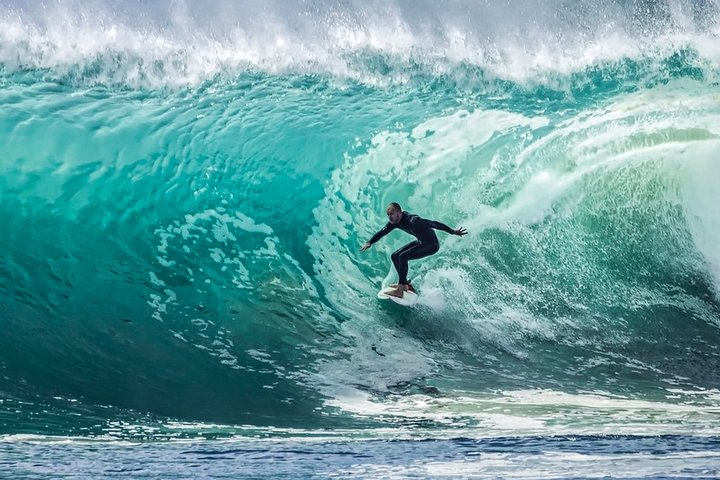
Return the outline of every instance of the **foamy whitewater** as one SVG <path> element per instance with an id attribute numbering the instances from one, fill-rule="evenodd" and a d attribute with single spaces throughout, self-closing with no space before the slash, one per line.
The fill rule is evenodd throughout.
<path id="1" fill-rule="evenodd" d="M 720 462 L 720 6 L 717 0 L 619 1 L 372 1 L 316 2 L 57 1 L 41 2 L 0 1 L 0 477 L 256 478 L 405 477 L 510 478 L 719 478 Z M 421 302 L 410 309 L 376 299 L 376 291 L 396 279 L 389 254 L 412 239 L 398 230 L 362 254 L 358 248 L 386 223 L 384 207 L 394 200 L 413 213 L 469 230 L 464 238 L 439 233 L 441 252 L 409 266 Z"/>

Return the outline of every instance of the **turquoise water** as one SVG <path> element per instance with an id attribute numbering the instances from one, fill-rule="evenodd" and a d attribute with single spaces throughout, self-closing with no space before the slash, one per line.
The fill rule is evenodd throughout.
<path id="1" fill-rule="evenodd" d="M 68 474 L 89 475 L 115 458 L 148 460 L 139 476 L 184 476 L 157 463 L 188 451 L 261 451 L 269 456 L 235 458 L 250 472 L 276 453 L 295 466 L 274 473 L 301 478 L 348 452 L 347 475 L 528 477 L 517 465 L 535 465 L 538 477 L 574 476 L 561 467 L 584 455 L 578 477 L 593 477 L 602 464 L 610 476 L 717 476 L 717 436 L 720 432 L 720 216 L 720 100 L 717 2 L 586 2 L 208 3 L 77 2 L 0 2 L 0 320 L 0 446 L 9 459 L 0 465 L 29 477 L 49 475 L 41 465 L 69 462 Z M 470 230 L 465 238 L 441 236 L 441 251 L 409 268 L 421 302 L 409 310 L 376 300 L 377 289 L 396 279 L 388 255 L 410 239 L 397 231 L 363 254 L 358 248 L 385 223 L 384 206 L 394 200 L 411 212 Z M 208 460 L 206 475 L 220 477 L 224 467 Z M 449 464 L 437 471 L 416 466 L 432 461 Z"/>

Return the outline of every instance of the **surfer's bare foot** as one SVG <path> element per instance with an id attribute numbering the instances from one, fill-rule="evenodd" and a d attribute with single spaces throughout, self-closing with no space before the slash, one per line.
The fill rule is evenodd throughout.
<path id="1" fill-rule="evenodd" d="M 397 287 L 393 290 L 387 291 L 386 293 L 387 295 L 399 298 L 403 298 L 404 293 L 405 289 L 403 285 L 397 285 Z"/>
<path id="2" fill-rule="evenodd" d="M 415 290 L 413 286 L 409 283 L 406 286 L 405 291 L 409 291 L 410 292 L 415 293 Z M 396 283 L 391 284 L 389 286 L 393 288 L 398 288 L 400 284 Z"/>

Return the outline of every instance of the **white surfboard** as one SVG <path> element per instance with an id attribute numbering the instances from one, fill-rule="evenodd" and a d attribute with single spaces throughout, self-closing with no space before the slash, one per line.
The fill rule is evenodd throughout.
<path id="1" fill-rule="evenodd" d="M 418 295 L 412 292 L 405 291 L 402 298 L 397 297 L 387 294 L 387 292 L 394 290 L 394 287 L 385 287 L 378 292 L 377 296 L 379 299 L 390 300 L 400 305 L 405 306 L 411 306 L 415 304 L 418 300 Z"/>

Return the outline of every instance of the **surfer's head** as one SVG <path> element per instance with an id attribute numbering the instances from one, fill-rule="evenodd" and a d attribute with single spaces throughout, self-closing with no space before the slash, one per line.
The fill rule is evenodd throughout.
<path id="1" fill-rule="evenodd" d="M 402 216 L 402 208 L 397 202 L 393 202 L 388 205 L 386 211 L 389 221 L 393 224 L 397 224 L 401 220 Z"/>

